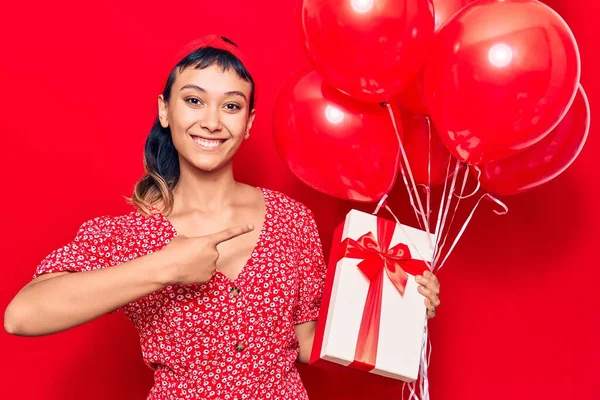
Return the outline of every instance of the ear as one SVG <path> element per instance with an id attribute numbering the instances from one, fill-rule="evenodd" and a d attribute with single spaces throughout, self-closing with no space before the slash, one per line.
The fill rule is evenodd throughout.
<path id="1" fill-rule="evenodd" d="M 160 123 L 163 128 L 168 128 L 169 124 L 168 119 L 168 105 L 164 99 L 164 97 L 161 93 L 158 97 L 158 114 Z"/>
<path id="2" fill-rule="evenodd" d="M 249 132 L 251 128 L 253 123 L 256 116 L 256 111 L 254 108 L 249 114 L 249 115 L 246 128 L 246 132 L 244 138 L 247 139 L 250 137 Z"/>

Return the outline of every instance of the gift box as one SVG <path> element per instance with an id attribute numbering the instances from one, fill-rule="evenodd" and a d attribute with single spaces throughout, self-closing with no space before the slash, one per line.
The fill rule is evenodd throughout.
<path id="1" fill-rule="evenodd" d="M 418 374 L 426 316 L 424 296 L 420 294 L 414 276 L 429 269 L 428 262 L 432 260 L 434 237 L 426 232 L 357 210 L 351 210 L 344 221 L 335 231 L 319 318 L 310 363 L 322 360 L 409 382 L 415 381 Z"/>

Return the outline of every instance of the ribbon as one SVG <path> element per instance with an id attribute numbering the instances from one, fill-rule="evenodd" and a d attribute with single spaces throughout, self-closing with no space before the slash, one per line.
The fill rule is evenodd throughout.
<path id="1" fill-rule="evenodd" d="M 368 371 L 374 369 L 376 360 L 380 325 L 384 272 L 397 290 L 400 296 L 404 294 L 408 278 L 407 272 L 416 275 L 428 269 L 426 262 L 422 260 L 413 259 L 408 246 L 401 243 L 389 249 L 396 225 L 394 222 L 377 217 L 377 240 L 372 232 L 368 232 L 357 240 L 347 238 L 341 244 L 338 259 L 347 258 L 362 259 L 358 267 L 370 282 L 361 322 L 354 359 L 350 366 L 359 370 Z"/>

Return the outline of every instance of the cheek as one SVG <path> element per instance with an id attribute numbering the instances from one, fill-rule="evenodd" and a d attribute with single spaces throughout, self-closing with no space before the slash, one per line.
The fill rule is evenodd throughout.
<path id="1" fill-rule="evenodd" d="M 188 129 L 192 126 L 197 122 L 199 117 L 196 112 L 199 112 L 189 108 L 181 107 L 182 108 L 177 108 L 172 111 L 169 117 L 172 127 L 172 132 L 178 134 L 186 133 Z"/>
<path id="2" fill-rule="evenodd" d="M 221 118 L 223 124 L 232 135 L 236 137 L 240 136 L 244 136 L 246 130 L 248 119 L 242 112 L 238 114 L 232 114 L 224 116 Z"/>
<path id="3" fill-rule="evenodd" d="M 177 152 L 180 154 L 184 151 L 186 147 L 185 144 L 186 138 L 181 134 L 174 133 L 173 127 L 171 130 L 171 138 L 174 146 Z"/>

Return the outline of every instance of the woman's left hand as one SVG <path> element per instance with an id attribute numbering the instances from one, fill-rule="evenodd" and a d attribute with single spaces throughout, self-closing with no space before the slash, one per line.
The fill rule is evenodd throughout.
<path id="1" fill-rule="evenodd" d="M 416 276 L 416 280 L 419 285 L 418 290 L 425 298 L 425 303 L 427 310 L 427 315 L 428 319 L 433 318 L 436 314 L 436 310 L 440 303 L 439 295 L 440 291 L 440 285 L 439 281 L 435 275 L 429 271 L 425 271 L 423 276 L 419 275 Z"/>

